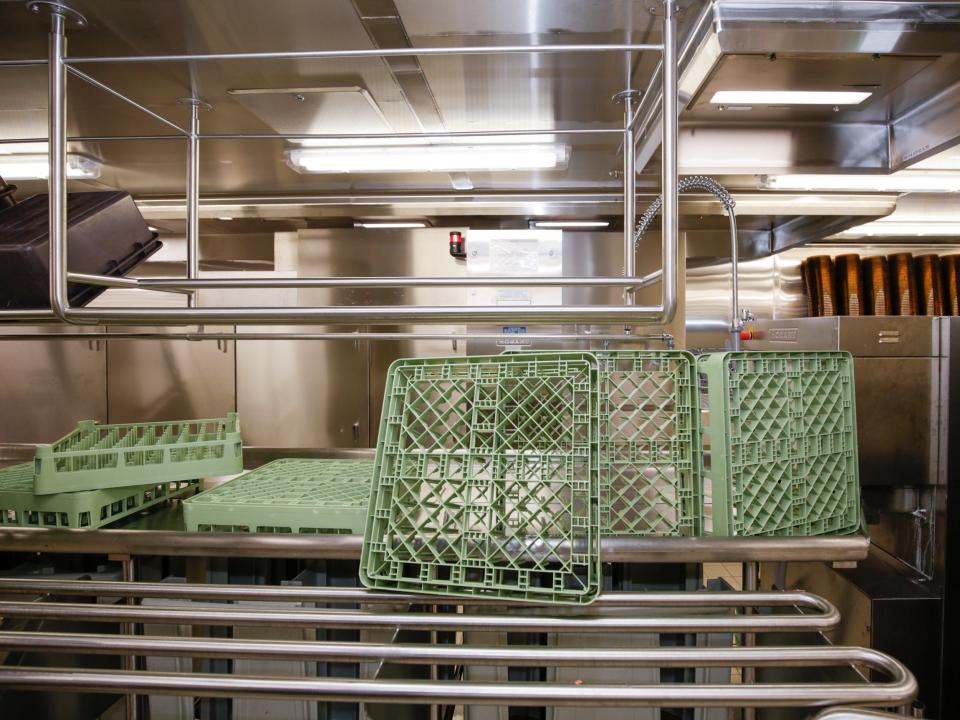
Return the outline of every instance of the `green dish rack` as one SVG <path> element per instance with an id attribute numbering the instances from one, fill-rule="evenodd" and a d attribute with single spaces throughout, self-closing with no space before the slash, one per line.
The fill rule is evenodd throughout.
<path id="1" fill-rule="evenodd" d="M 599 593 L 601 581 L 599 546 L 599 480 L 597 461 L 597 360 L 589 353 L 512 353 L 498 356 L 398 360 L 391 365 L 388 376 L 360 568 L 361 580 L 366 587 L 468 597 L 486 597 L 554 603 L 582 604 L 591 602 Z"/>
<path id="2" fill-rule="evenodd" d="M 605 536 L 698 536 L 702 528 L 702 498 L 696 363 L 692 355 L 683 351 L 623 350 L 598 352 L 600 393 L 599 456 L 601 483 L 601 531 Z"/>
<path id="3" fill-rule="evenodd" d="M 242 446 L 238 415 L 230 412 L 225 418 L 132 424 L 100 425 L 93 421 L 82 421 L 72 433 L 52 444 L 38 447 L 35 455 L 34 492 L 38 495 L 124 487 L 233 474 L 243 471 Z"/>
<path id="4" fill-rule="evenodd" d="M 184 518 L 187 530 L 195 532 L 232 532 L 338 534 L 362 533 L 366 522 L 368 500 L 374 465 L 373 460 L 337 459 L 279 459 L 188 499 L 184 504 Z"/>
<path id="5" fill-rule="evenodd" d="M 96 529 L 174 498 L 188 495 L 196 491 L 200 483 L 195 480 L 153 484 L 134 487 L 42 495 L 34 495 L 34 463 L 23 463 L 0 470 L 0 526 L 84 529 Z"/>
<path id="6" fill-rule="evenodd" d="M 728 536 L 808 536 L 851 533 L 858 529 L 861 521 L 852 355 L 845 352 L 744 352 L 705 354 L 698 359 L 698 371 L 707 391 L 702 406 L 707 416 L 702 429 L 709 459 L 704 468 L 705 486 L 710 486 L 712 534 Z"/>

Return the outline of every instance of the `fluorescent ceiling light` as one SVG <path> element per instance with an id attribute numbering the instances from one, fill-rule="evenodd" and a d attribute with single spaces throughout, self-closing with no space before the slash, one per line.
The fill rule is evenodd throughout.
<path id="1" fill-rule="evenodd" d="M 845 230 L 838 233 L 834 237 L 848 238 L 855 237 L 888 237 L 911 236 L 936 237 L 955 237 L 960 236 L 960 222 L 954 221 L 909 222 L 886 221 L 878 220 Z"/>
<path id="2" fill-rule="evenodd" d="M 531 223 L 533 227 L 547 229 L 551 228 L 556 229 L 598 228 L 608 227 L 611 222 L 602 220 L 580 221 L 571 220 L 567 221 L 558 220 L 556 221 L 534 221 Z"/>
<path id="3" fill-rule="evenodd" d="M 413 137 L 355 137 L 343 136 L 335 138 L 314 138 L 296 139 L 292 141 L 303 147 L 376 147 L 415 146 L 419 147 L 441 145 L 473 146 L 478 145 L 509 145 L 513 146 L 527 144 L 553 144 L 556 140 L 556 135 L 552 133 L 538 133 L 530 135 L 480 135 L 444 137 L 417 136 Z"/>
<path id="4" fill-rule="evenodd" d="M 0 154 L 0 176 L 7 180 L 47 180 L 49 168 L 47 154 Z M 72 179 L 96 179 L 100 177 L 101 171 L 101 163 L 94 159 L 79 154 L 69 153 L 67 157 L 67 178 Z"/>
<path id="5" fill-rule="evenodd" d="M 715 92 L 710 101 L 713 104 L 756 105 L 857 105 L 871 96 L 872 92 L 860 91 L 786 91 L 782 90 L 768 91 L 742 90 L 726 90 Z"/>
<path id="6" fill-rule="evenodd" d="M 513 145 L 452 145 L 317 147 L 291 149 L 286 152 L 287 162 L 295 170 L 302 173 L 372 173 L 479 171 L 541 170 L 565 167 L 569 156 L 568 146 L 561 144 L 517 144 Z"/>
<path id="7" fill-rule="evenodd" d="M 375 229 L 402 229 L 423 228 L 430 227 L 425 221 L 386 221 L 382 222 L 372 221 L 359 221 L 354 223 L 354 228 Z"/>
<path id="8" fill-rule="evenodd" d="M 780 190 L 841 191 L 916 192 L 960 192 L 960 173 L 915 171 L 906 170 L 888 175 L 837 175 L 793 174 L 761 176 L 760 180 L 763 187 Z"/>

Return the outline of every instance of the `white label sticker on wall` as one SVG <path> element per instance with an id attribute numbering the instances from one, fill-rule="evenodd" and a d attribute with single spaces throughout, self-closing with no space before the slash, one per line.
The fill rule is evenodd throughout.
<path id="1" fill-rule="evenodd" d="M 563 275 L 562 258 L 562 230 L 470 230 L 466 237 L 467 274 L 471 276 L 511 276 L 556 277 Z M 499 305 L 562 305 L 562 287 L 528 287 L 514 288 L 478 287 L 468 290 L 468 304 L 474 306 Z"/>

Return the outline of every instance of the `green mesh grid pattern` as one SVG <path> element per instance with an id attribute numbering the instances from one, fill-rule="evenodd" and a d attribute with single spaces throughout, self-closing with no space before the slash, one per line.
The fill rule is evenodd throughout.
<path id="1" fill-rule="evenodd" d="M 599 535 L 599 480 L 596 464 L 596 358 L 586 353 L 516 354 L 487 357 L 399 360 L 392 365 L 388 377 L 360 573 L 362 582 L 368 587 L 471 597 L 483 596 L 573 604 L 592 602 L 600 588 Z"/>
<path id="2" fill-rule="evenodd" d="M 712 495 L 712 533 L 719 535 L 753 535 L 804 536 L 850 533 L 860 526 L 860 504 L 852 356 L 844 352 L 734 352 L 701 356 L 697 365 L 707 389 L 705 407 L 708 418 L 703 430 L 710 458 L 704 474 Z"/>
<path id="3" fill-rule="evenodd" d="M 237 413 L 229 413 L 226 418 L 153 423 L 100 425 L 93 421 L 80 421 L 76 430 L 53 444 L 38 447 L 35 457 L 35 477 L 34 492 L 38 495 L 133 486 L 153 482 L 169 482 L 242 472 L 242 444 Z"/>
<path id="4" fill-rule="evenodd" d="M 374 464 L 372 460 L 298 459 L 279 459 L 193 497 L 184 503 L 184 519 L 188 530 L 198 532 L 241 532 L 310 534 L 361 534 L 364 529 Z"/>
<path id="5" fill-rule="evenodd" d="M 604 535 L 667 536 L 697 536 L 701 531 L 702 500 L 699 467 L 699 425 L 694 356 L 682 351 L 598 351 L 600 396 L 599 455 L 601 490 L 601 530 Z"/>
<path id="6" fill-rule="evenodd" d="M 0 470 L 0 526 L 88 529 L 95 529 L 155 506 L 169 499 L 186 496 L 197 489 L 198 481 L 180 481 L 106 490 L 95 490 L 47 495 L 35 495 L 33 490 L 34 480 L 34 463 L 25 463 Z"/>

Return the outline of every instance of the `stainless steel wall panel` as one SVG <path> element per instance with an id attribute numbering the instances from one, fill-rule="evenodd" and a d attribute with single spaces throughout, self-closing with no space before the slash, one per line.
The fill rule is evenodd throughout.
<path id="1" fill-rule="evenodd" d="M 235 341 L 185 342 L 176 340 L 108 341 L 107 362 L 108 388 L 108 421 L 113 422 L 142 422 L 160 420 L 218 417 L 236 409 L 235 380 Z M 112 289 L 103 294 L 93 305 L 101 307 L 115 307 L 136 304 L 158 307 L 185 306 L 186 296 L 135 290 Z M 201 301 L 211 305 L 221 291 L 206 291 Z M 208 327 L 211 332 L 233 332 L 233 326 Z M 175 327 L 160 332 L 177 332 Z"/>
<path id="2" fill-rule="evenodd" d="M 103 341 L 68 340 L 67 341 L 9 341 L 0 343 L 0 378 L 0 443 L 31 443 L 52 442 L 75 428 L 77 422 L 86 419 L 107 421 L 107 348 Z M 84 330 L 82 328 L 35 327 L 8 328 L 8 332 L 55 332 Z"/>
<path id="3" fill-rule="evenodd" d="M 369 343 L 364 341 L 242 341 L 237 343 L 237 406 L 241 419 L 245 444 L 267 447 L 367 447 L 370 440 L 368 408 L 369 390 Z M 323 327 L 293 328 L 255 328 L 261 332 L 301 331 L 320 332 L 332 329 Z"/>
<path id="4" fill-rule="evenodd" d="M 158 420 L 219 417 L 236 409 L 235 386 L 235 341 L 205 342 L 186 342 L 175 340 L 149 340 L 134 342 L 108 340 L 109 422 L 144 422 Z M 208 327 L 212 331 L 232 331 L 232 327 Z"/>

